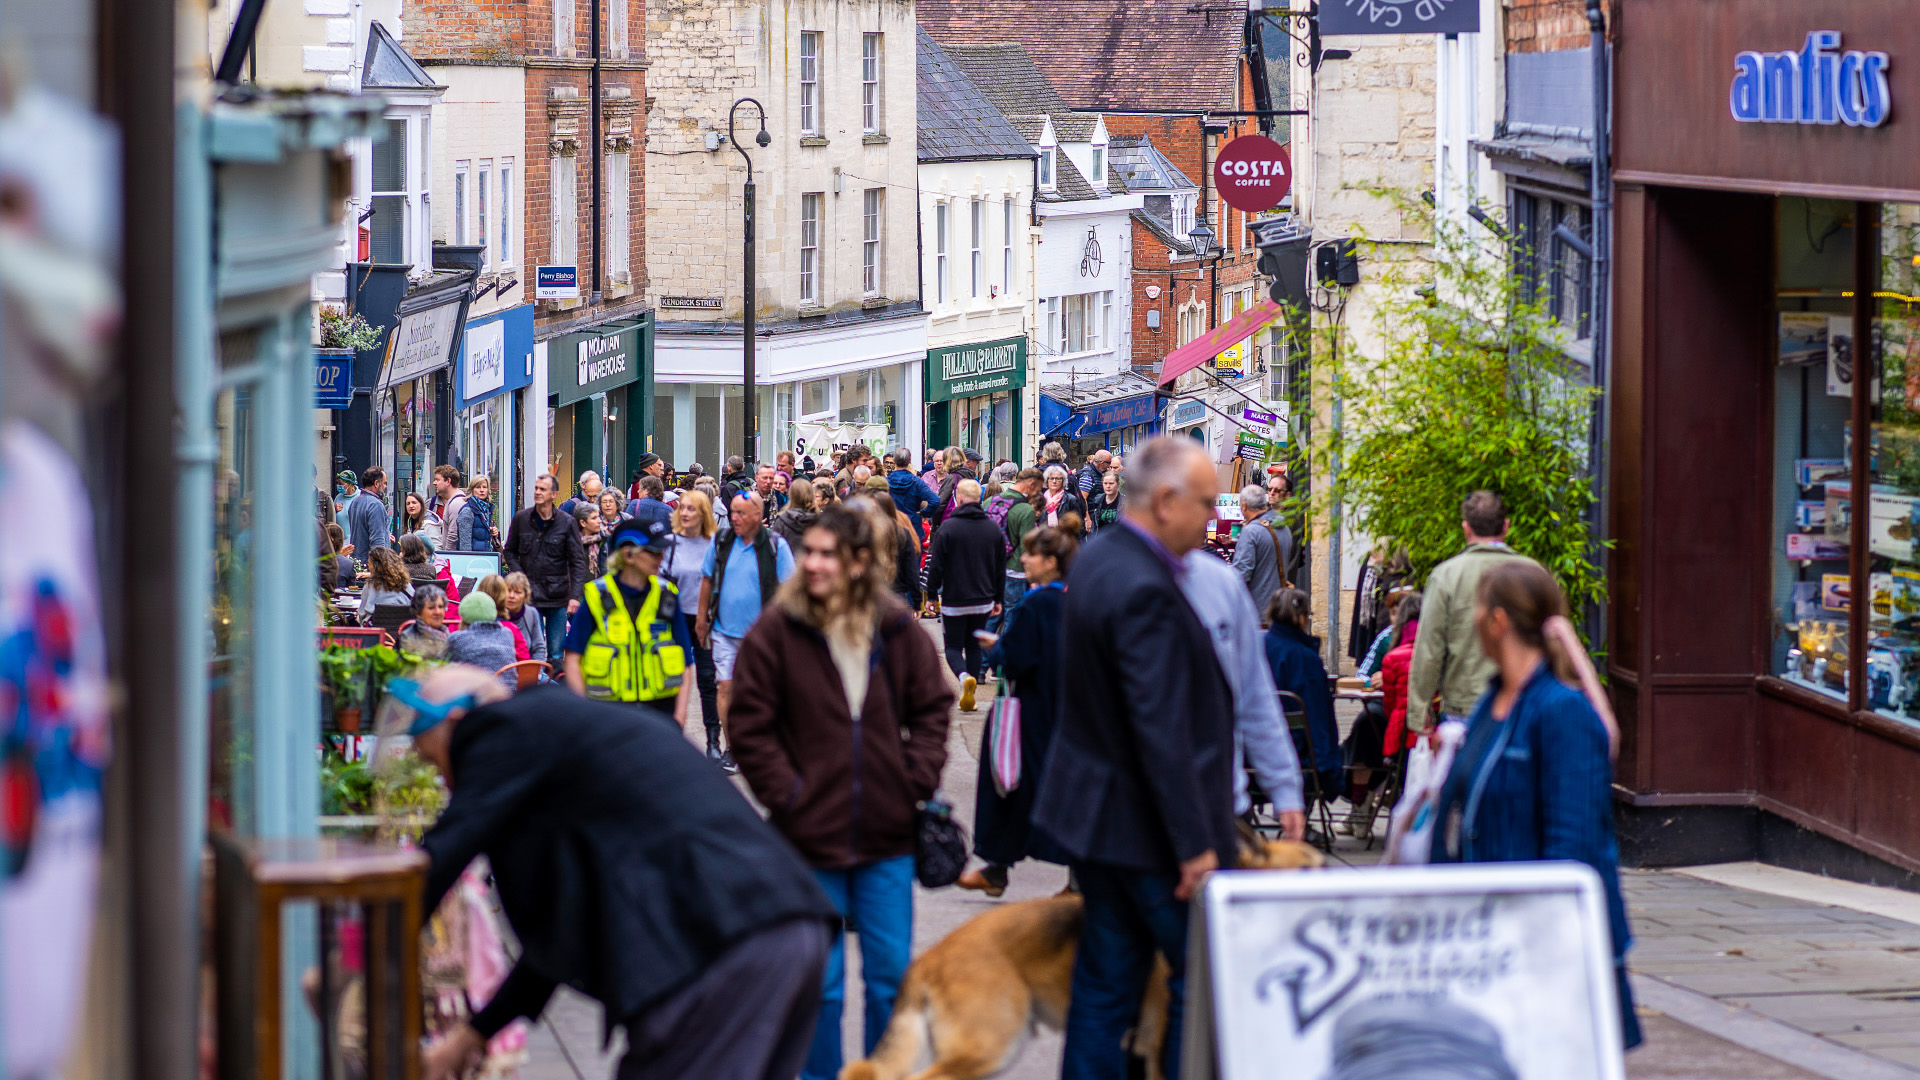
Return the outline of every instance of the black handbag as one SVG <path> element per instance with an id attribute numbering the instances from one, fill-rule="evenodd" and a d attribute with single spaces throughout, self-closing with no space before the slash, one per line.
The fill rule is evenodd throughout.
<path id="1" fill-rule="evenodd" d="M 952 818 L 952 806 L 936 795 L 918 804 L 915 841 L 915 877 L 924 888 L 937 888 L 953 885 L 964 870 L 968 860 L 968 839 L 965 830 Z"/>

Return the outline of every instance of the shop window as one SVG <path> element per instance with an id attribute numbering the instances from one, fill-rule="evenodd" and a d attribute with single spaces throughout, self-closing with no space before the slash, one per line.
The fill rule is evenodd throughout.
<path id="1" fill-rule="evenodd" d="M 881 59 L 882 35 L 878 33 L 867 33 L 862 35 L 861 92 L 863 132 L 876 135 L 882 131 L 881 93 Z"/>
<path id="2" fill-rule="evenodd" d="M 839 375 L 839 403 L 838 417 L 841 423 L 865 424 L 869 422 L 869 391 L 870 371 L 858 371 Z"/>
<path id="3" fill-rule="evenodd" d="M 807 420 L 812 420 L 824 417 L 831 412 L 830 390 L 831 380 L 819 379 L 801 384 L 801 418 Z"/>
<path id="4" fill-rule="evenodd" d="M 905 368 L 900 364 L 875 369 L 871 372 L 870 389 L 869 422 L 884 425 L 888 430 L 890 442 L 900 440 L 902 433 L 900 420 L 904 415 Z"/>
<path id="5" fill-rule="evenodd" d="M 800 65 L 799 72 L 800 94 L 800 128 L 802 136 L 814 136 L 820 133 L 820 107 L 819 60 L 821 34 L 817 32 L 804 32 L 800 34 Z"/>
<path id="6" fill-rule="evenodd" d="M 1868 584 L 1871 600 L 1863 705 L 1877 712 L 1920 723 L 1920 534 L 1920 383 L 1920 205 L 1889 204 L 1880 208 L 1877 235 L 1879 253 L 1867 367 L 1877 375 L 1870 387 L 1872 510 L 1868 531 Z M 1830 329 L 1829 354 L 1837 354 Z"/>
<path id="7" fill-rule="evenodd" d="M 1783 197 L 1777 202 L 1777 334 L 1775 432 L 1776 534 L 1785 538 L 1773 554 L 1777 635 L 1774 645 L 1774 669 L 1786 680 L 1845 701 L 1849 693 L 1849 623 L 1855 595 L 1850 565 L 1853 480 L 1848 464 L 1852 385 L 1853 203 Z"/>
<path id="8" fill-rule="evenodd" d="M 1580 340 L 1590 337 L 1592 300 L 1590 261 L 1554 234 L 1561 225 L 1584 239 L 1591 240 L 1591 211 L 1587 206 L 1516 190 L 1513 197 L 1512 217 L 1516 242 L 1516 269 L 1521 279 L 1523 295 L 1545 307 L 1549 315 Z"/>

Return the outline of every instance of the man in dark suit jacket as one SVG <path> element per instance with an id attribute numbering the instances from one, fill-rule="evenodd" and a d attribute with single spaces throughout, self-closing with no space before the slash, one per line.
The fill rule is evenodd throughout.
<path id="1" fill-rule="evenodd" d="M 1232 697 L 1205 630 L 1180 591 L 1181 557 L 1202 543 L 1219 488 L 1213 466 L 1197 442 L 1162 437 L 1129 455 L 1129 493 L 1121 526 L 1099 532 L 1071 568 L 1065 623 L 1065 707 L 1037 796 L 1033 823 L 1068 851 L 1085 901 L 1085 921 L 1075 962 L 1062 1080 L 1121 1080 L 1128 1074 L 1121 1038 L 1137 1017 L 1155 951 L 1173 968 L 1164 1061 L 1167 1076 L 1178 1076 L 1189 900 L 1204 875 L 1230 859 L 1236 846 L 1232 802 Z"/>
<path id="2" fill-rule="evenodd" d="M 431 913 L 475 855 L 486 854 L 506 913 L 524 952 L 490 1001 L 426 1052 L 423 1080 L 449 1078 L 515 1017 L 537 1018 L 558 985 L 568 985 L 602 1002 L 606 1024 L 626 1027 L 629 1048 L 616 1075 L 621 1080 L 715 1076 L 785 1080 L 798 1073 L 813 1036 L 834 909 L 802 860 L 718 770 L 711 768 L 666 717 L 628 706 L 581 699 L 554 685 L 508 697 L 490 671 L 451 664 L 416 685 L 396 679 L 389 692 L 416 711 L 410 725 L 416 751 L 448 777 L 453 793 L 445 811 L 421 843 L 431 858 L 424 909 Z"/>

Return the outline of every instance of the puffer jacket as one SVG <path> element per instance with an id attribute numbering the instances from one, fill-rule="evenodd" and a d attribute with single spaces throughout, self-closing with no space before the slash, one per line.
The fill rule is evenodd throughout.
<path id="1" fill-rule="evenodd" d="M 757 620 L 742 642 L 736 662 L 728 727 L 733 758 L 774 824 L 814 868 L 843 868 L 913 853 L 917 805 L 937 790 L 946 758 L 947 731 L 953 698 L 933 643 L 905 606 L 888 595 L 877 598 L 868 688 L 858 713 L 851 708 L 824 634 L 778 603 Z"/>
<path id="2" fill-rule="evenodd" d="M 1384 742 L 1384 752 L 1389 756 L 1411 747 L 1414 740 L 1408 737 L 1406 721 L 1407 715 L 1409 674 L 1419 630 L 1419 622 L 1415 620 L 1405 625 L 1400 642 L 1387 652 L 1381 663 L 1381 675 L 1384 694 L 1382 703 L 1388 714 L 1389 722 Z"/>
<path id="3" fill-rule="evenodd" d="M 803 511 L 790 507 L 772 516 L 767 525 L 774 533 L 787 541 L 789 546 L 797 553 L 800 548 L 803 535 L 818 519 L 818 513 L 813 511 Z"/>

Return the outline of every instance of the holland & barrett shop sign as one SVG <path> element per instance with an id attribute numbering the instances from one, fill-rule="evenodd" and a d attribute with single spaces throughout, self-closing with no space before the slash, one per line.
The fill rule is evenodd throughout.
<path id="1" fill-rule="evenodd" d="M 926 401 L 933 402 L 997 393 L 1018 389 L 1024 386 L 1027 366 L 1027 340 L 1022 336 L 980 343 L 928 350 L 926 366 Z"/>

